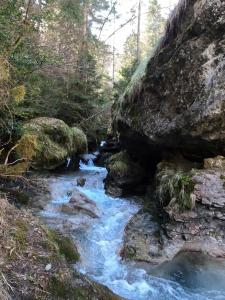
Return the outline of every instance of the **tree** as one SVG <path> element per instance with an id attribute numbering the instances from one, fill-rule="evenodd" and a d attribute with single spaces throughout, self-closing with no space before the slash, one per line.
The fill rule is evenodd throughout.
<path id="1" fill-rule="evenodd" d="M 57 117 L 63 119 L 70 125 L 77 125 L 81 124 L 111 99 L 109 86 L 106 82 L 106 72 L 105 67 L 109 50 L 106 44 L 102 42 L 92 32 L 93 27 L 102 27 L 105 19 L 105 12 L 109 7 L 109 0 L 82 0 L 78 1 L 68 0 L 47 0 L 43 1 L 25 0 L 1 0 L 0 13 L 0 94 L 1 115 L 0 134 L 2 140 L 5 132 L 5 141 L 17 132 L 21 122 L 37 116 Z"/>
<path id="2" fill-rule="evenodd" d="M 119 73 L 119 79 L 115 85 L 115 89 L 116 91 L 115 96 L 117 97 L 124 92 L 134 73 L 138 65 L 137 56 L 137 34 L 133 32 L 128 37 L 124 45 L 124 53 L 121 57 L 122 64 Z"/>
<path id="3" fill-rule="evenodd" d="M 163 34 L 166 20 L 163 16 L 162 12 L 162 8 L 158 1 L 159 0 L 149 0 L 149 3 L 147 17 L 147 26 L 145 31 L 144 40 L 143 45 L 144 43 L 143 52 L 143 57 L 144 57 L 153 51 L 157 44 L 160 38 Z"/>

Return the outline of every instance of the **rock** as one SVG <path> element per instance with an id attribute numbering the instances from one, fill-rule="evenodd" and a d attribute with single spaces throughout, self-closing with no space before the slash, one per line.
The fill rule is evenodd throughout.
<path id="1" fill-rule="evenodd" d="M 77 190 L 75 190 L 72 195 L 72 197 L 69 202 L 68 204 L 63 204 L 61 207 L 61 211 L 68 214 L 82 214 L 87 215 L 92 218 L 98 218 L 99 216 L 99 212 L 95 203 L 90 199 L 83 193 Z"/>
<path id="2" fill-rule="evenodd" d="M 160 236 L 160 227 L 158 223 L 154 221 L 152 216 L 148 213 L 140 211 L 132 217 L 125 229 L 124 245 L 121 251 L 121 256 L 125 259 L 129 259 L 137 261 L 142 261 L 154 263 L 159 263 L 163 262 L 161 253 Z"/>
<path id="3" fill-rule="evenodd" d="M 145 177 L 145 173 L 142 167 L 138 163 L 133 161 L 127 152 L 123 151 L 111 156 L 107 162 L 106 167 L 108 171 L 108 174 L 105 180 L 105 184 L 106 192 L 110 195 L 117 197 L 129 195 L 134 193 L 139 194 L 143 193 L 143 182 Z"/>
<path id="4" fill-rule="evenodd" d="M 87 143 L 85 135 L 80 129 L 68 127 L 64 122 L 58 119 L 43 117 L 30 120 L 30 121 L 24 124 L 22 137 L 18 142 L 18 146 L 15 150 L 19 158 L 26 158 L 31 162 L 31 167 L 35 169 L 44 169 L 51 170 L 66 164 L 67 157 L 71 157 L 74 163 L 78 162 L 78 155 L 85 152 L 87 147 Z"/>
<path id="5" fill-rule="evenodd" d="M 173 281 L 175 277 L 178 281 L 180 283 L 187 288 L 204 289 L 209 286 L 213 290 L 224 290 L 223 285 L 225 281 L 225 275 L 224 271 L 225 265 L 224 259 L 211 257 L 203 253 L 200 253 L 188 251 L 183 251 L 177 255 L 170 261 L 161 265 L 151 268 L 151 275 L 160 278 L 165 278 Z"/>
<path id="6" fill-rule="evenodd" d="M 225 25 L 225 2 L 216 0 L 194 1 L 181 1 L 168 22 L 166 33 L 156 52 L 148 61 L 146 67 L 143 66 L 144 74 L 136 74 L 122 99 L 118 102 L 114 111 L 114 128 L 118 130 L 122 145 L 135 153 L 151 156 L 156 159 L 166 151 L 178 150 L 190 158 L 203 158 L 218 155 L 225 155 L 225 120 L 224 116 L 225 82 L 224 56 L 225 38 L 223 29 Z"/>
<path id="7" fill-rule="evenodd" d="M 52 264 L 50 263 L 46 265 L 45 270 L 47 272 L 51 270 L 52 268 Z"/>
<path id="8" fill-rule="evenodd" d="M 107 162 L 113 154 L 114 153 L 107 152 L 105 153 L 99 153 L 96 158 L 94 162 L 96 163 L 94 164 L 101 167 L 105 167 L 107 163 Z"/>
<path id="9" fill-rule="evenodd" d="M 196 183 L 194 192 L 198 201 L 199 201 L 204 205 L 210 207 L 217 208 L 221 208 L 221 209 L 225 207 L 225 169 L 224 171 L 220 171 L 215 169 L 208 169 L 206 170 L 201 170 L 197 171 L 193 177 L 194 182 Z"/>
<path id="10" fill-rule="evenodd" d="M 86 182 L 86 178 L 81 177 L 77 179 L 77 186 L 84 187 L 84 186 Z"/>
<path id="11" fill-rule="evenodd" d="M 153 161 L 156 165 L 161 162 L 155 173 L 156 185 L 155 193 L 149 196 L 149 202 L 154 202 L 157 208 L 153 213 L 159 227 L 159 234 L 155 234 L 150 225 L 146 225 L 145 215 L 139 216 L 132 220 L 127 228 L 133 238 L 125 237 L 125 248 L 131 249 L 131 254 L 139 260 L 143 259 L 152 262 L 160 262 L 171 259 L 180 251 L 203 251 L 216 256 L 224 257 L 225 241 L 224 226 L 225 202 L 224 191 L 225 165 L 223 156 L 225 155 L 225 108 L 224 104 L 225 94 L 225 60 L 224 56 L 225 40 L 224 30 L 225 22 L 225 1 L 215 0 L 200 0 L 186 1 L 182 0 L 174 11 L 168 22 L 164 37 L 153 55 L 148 61 L 146 66 L 139 67 L 123 97 L 113 107 L 113 129 L 118 132 L 122 148 L 127 150 L 131 155 L 142 157 L 143 162 Z M 202 162 L 202 169 L 192 169 L 184 168 L 176 162 L 166 161 L 170 153 L 180 153 L 188 159 L 194 161 Z M 149 217 L 148 224 L 152 224 L 152 218 Z M 154 252 L 151 245 L 155 245 Z"/>
<path id="12" fill-rule="evenodd" d="M 172 162 L 161 162 L 158 166 L 156 176 L 156 186 L 155 194 L 150 193 L 148 201 L 154 203 L 153 209 L 148 212 L 141 211 L 132 218 L 126 228 L 125 233 L 124 244 L 122 252 L 122 257 L 129 259 L 157 264 L 173 259 L 179 253 L 184 251 L 205 253 L 214 257 L 225 257 L 225 235 L 224 231 L 225 209 L 225 170 L 218 168 L 218 158 L 211 158 L 210 161 L 211 168 L 203 169 L 181 169 L 181 165 L 178 165 Z M 219 161 L 223 161 L 222 156 Z"/>
<path id="13" fill-rule="evenodd" d="M 220 169 L 225 169 L 225 158 L 222 156 L 218 156 L 214 158 L 210 158 L 204 159 L 204 168 L 207 169 L 213 168 Z"/>

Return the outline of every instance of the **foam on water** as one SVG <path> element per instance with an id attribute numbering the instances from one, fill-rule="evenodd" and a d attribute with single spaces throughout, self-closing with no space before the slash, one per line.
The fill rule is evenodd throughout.
<path id="1" fill-rule="evenodd" d="M 183 287 L 179 283 L 169 279 L 156 277 L 147 273 L 144 269 L 138 268 L 131 264 L 121 261 L 119 253 L 122 243 L 125 227 L 129 220 L 140 208 L 132 199 L 111 198 L 105 194 L 103 182 L 107 172 L 105 168 L 100 168 L 93 165 L 90 161 L 87 165 L 81 163 L 80 171 L 75 173 L 58 177 L 54 179 L 51 186 L 52 190 L 52 201 L 46 208 L 43 214 L 46 218 L 57 217 L 62 219 L 65 215 L 57 211 L 57 207 L 63 203 L 67 203 L 69 199 L 68 192 L 72 191 L 75 186 L 76 178 L 81 177 L 86 177 L 86 183 L 84 187 L 79 189 L 95 202 L 100 212 L 100 218 L 94 221 L 92 225 L 86 230 L 82 231 L 74 236 L 80 250 L 81 258 L 81 262 L 75 267 L 81 272 L 87 275 L 98 282 L 107 286 L 119 295 L 132 300 L 167 300 L 177 299 L 188 300 L 225 299 L 225 291 L 192 289 Z"/>

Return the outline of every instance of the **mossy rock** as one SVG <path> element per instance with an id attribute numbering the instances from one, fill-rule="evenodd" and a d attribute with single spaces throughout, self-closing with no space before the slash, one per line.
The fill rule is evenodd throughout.
<path id="1" fill-rule="evenodd" d="M 122 300 L 122 298 L 116 295 L 112 292 L 106 287 L 97 283 L 93 282 L 86 278 L 79 275 L 78 277 L 74 272 L 73 276 L 73 280 L 65 282 L 66 281 L 58 276 L 55 276 L 51 278 L 50 286 L 51 294 L 54 295 L 55 299 L 60 299 L 83 300 Z"/>
<path id="2" fill-rule="evenodd" d="M 60 254 L 63 255 L 68 263 L 75 263 L 80 260 L 80 256 L 76 247 L 73 242 L 69 237 L 61 235 L 61 234 L 54 230 L 50 229 L 48 231 L 48 235 L 51 241 L 52 241 L 57 244 L 58 249 Z"/>
<path id="3" fill-rule="evenodd" d="M 112 196 L 117 197 L 132 195 L 140 195 L 144 193 L 145 189 L 144 182 L 145 184 L 146 176 L 145 171 L 142 166 L 138 162 L 138 161 L 133 159 L 126 151 L 122 151 L 110 157 L 106 163 L 106 167 L 108 172 L 107 176 L 105 180 L 105 188 L 107 193 Z"/>
<path id="4" fill-rule="evenodd" d="M 19 158 L 26 158 L 31 162 L 31 166 L 35 169 L 43 169 L 52 170 L 63 165 L 68 157 L 74 157 L 87 151 L 87 142 L 85 134 L 79 128 L 71 128 L 61 120 L 52 118 L 43 117 L 30 120 L 29 122 L 25 123 L 22 129 L 23 134 L 18 143 L 18 147 L 16 148 L 16 152 Z"/>
<path id="5" fill-rule="evenodd" d="M 134 169 L 134 164 L 131 160 L 129 155 L 128 155 L 126 151 L 122 151 L 118 153 L 110 157 L 110 158 L 107 163 L 107 168 L 109 172 L 110 172 L 112 176 L 120 177 L 124 177 L 129 175 L 130 172 L 134 172 L 135 168 Z"/>

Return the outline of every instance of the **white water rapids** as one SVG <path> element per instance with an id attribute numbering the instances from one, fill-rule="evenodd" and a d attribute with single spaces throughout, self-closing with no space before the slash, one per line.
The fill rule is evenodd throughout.
<path id="1" fill-rule="evenodd" d="M 81 164 L 80 171 L 55 177 L 51 184 L 52 194 L 52 200 L 46 207 L 42 214 L 48 224 L 59 227 L 59 224 L 77 224 L 85 219 L 78 219 L 72 215 L 67 215 L 59 211 L 60 204 L 68 203 L 70 197 L 68 193 L 76 187 L 76 179 L 80 177 L 86 178 L 86 183 L 84 187 L 79 189 L 95 202 L 100 212 L 100 218 L 93 220 L 89 227 L 78 230 L 74 230 L 72 235 L 80 251 L 81 257 L 81 262 L 75 267 L 81 272 L 96 281 L 107 286 L 117 294 L 127 299 L 134 300 L 170 300 L 175 299 L 190 300 L 225 299 L 225 275 L 221 276 L 213 266 L 207 265 L 202 265 L 193 269 L 189 276 L 196 284 L 192 286 L 188 286 L 175 278 L 162 275 L 157 277 L 131 263 L 123 262 L 120 257 L 119 253 L 121 248 L 125 227 L 129 220 L 140 208 L 132 199 L 115 199 L 106 195 L 104 190 L 103 181 L 107 172 L 105 168 L 96 167 L 91 163 L 88 165 Z M 219 285 L 213 283 L 217 283 L 222 280 Z M 201 288 L 197 285 L 201 282 Z M 185 262 L 180 264 L 184 266 Z M 176 275 L 181 272 L 177 271 Z"/>

